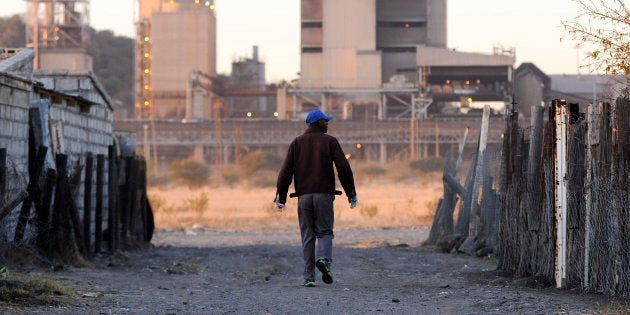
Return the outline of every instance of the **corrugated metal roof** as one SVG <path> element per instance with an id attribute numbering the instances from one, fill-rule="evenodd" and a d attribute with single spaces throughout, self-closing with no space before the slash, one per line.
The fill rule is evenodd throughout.
<path id="1" fill-rule="evenodd" d="M 417 53 L 416 55 L 417 65 L 438 66 L 512 66 L 515 60 L 513 56 L 505 55 L 494 55 L 477 53 L 461 52 L 443 48 L 423 46 L 417 46 Z"/>
<path id="2" fill-rule="evenodd" d="M 599 92 L 608 86 L 616 85 L 626 81 L 622 76 L 598 75 L 550 75 L 552 90 L 568 93 L 592 93 L 595 91 Z"/>
<path id="3" fill-rule="evenodd" d="M 33 50 L 29 49 L 0 48 L 0 72 L 10 72 L 15 75 L 24 73 L 28 72 L 32 72 L 32 66 L 35 53 Z"/>

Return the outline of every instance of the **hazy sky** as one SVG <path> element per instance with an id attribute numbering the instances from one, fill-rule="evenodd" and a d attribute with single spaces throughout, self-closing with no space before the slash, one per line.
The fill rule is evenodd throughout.
<path id="1" fill-rule="evenodd" d="M 576 50 L 574 42 L 568 39 L 560 40 L 564 35 L 561 25 L 561 20 L 573 20 L 577 14 L 576 4 L 571 0 L 539 0 L 517 1 L 495 0 L 448 0 L 448 47 L 467 52 L 492 53 L 493 44 L 516 48 L 516 68 L 523 62 L 532 62 L 548 74 L 577 74 L 578 59 L 583 59 L 587 49 Z M 290 80 L 296 78 L 299 71 L 299 4 L 300 0 L 215 0 L 217 20 L 217 69 L 219 73 L 230 73 L 233 59 L 250 56 L 254 45 L 259 45 L 259 54 L 266 63 L 267 82 L 275 82 L 283 79 Z M 135 0 L 90 0 L 90 25 L 97 30 L 111 29 L 116 35 L 135 36 Z M 1 0 L 0 17 L 26 12 L 26 2 L 22 0 Z M 581 73 L 588 72 L 582 68 Z"/>

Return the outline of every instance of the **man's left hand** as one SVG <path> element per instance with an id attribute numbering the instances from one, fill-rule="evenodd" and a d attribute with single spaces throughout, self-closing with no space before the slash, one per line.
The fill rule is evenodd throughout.
<path id="1" fill-rule="evenodd" d="M 357 195 L 355 195 L 351 197 L 348 197 L 348 202 L 350 203 L 350 207 L 351 209 L 356 207 L 358 204 L 358 199 Z"/>

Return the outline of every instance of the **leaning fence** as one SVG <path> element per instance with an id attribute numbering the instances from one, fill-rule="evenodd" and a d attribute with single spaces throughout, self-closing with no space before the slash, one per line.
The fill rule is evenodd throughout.
<path id="1" fill-rule="evenodd" d="M 498 176 L 492 172 L 496 161 L 491 158 L 492 154 L 483 150 L 484 135 L 480 133 L 476 154 L 463 184 L 455 177 L 460 163 L 446 163 L 444 174 L 444 195 L 439 203 L 431 230 L 426 243 L 439 246 L 442 250 L 481 255 L 493 253 L 498 257 L 498 268 L 522 277 L 535 276 L 559 287 L 581 287 L 587 290 L 614 295 L 630 295 L 630 169 L 630 99 L 619 98 L 614 104 L 589 105 L 587 113 L 580 112 L 578 104 L 568 104 L 562 100 L 554 100 L 545 121 L 543 107 L 532 107 L 531 126 L 522 127 L 515 112 L 509 110 L 506 115 Z M 460 159 L 466 136 L 460 146 Z M 454 212 L 458 203 L 460 208 L 456 216 Z"/>

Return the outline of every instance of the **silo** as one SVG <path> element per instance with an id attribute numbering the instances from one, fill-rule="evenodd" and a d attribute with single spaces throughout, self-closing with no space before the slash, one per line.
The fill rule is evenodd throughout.
<path id="1" fill-rule="evenodd" d="M 189 88 L 191 74 L 195 72 L 207 77 L 216 77 L 216 19 L 212 2 L 194 0 L 142 0 L 140 6 L 141 21 L 139 28 L 144 27 L 145 33 L 138 36 L 138 50 L 137 54 L 139 79 L 138 89 L 139 101 L 137 106 L 141 109 L 139 113 L 140 118 L 147 117 L 150 113 L 156 118 L 183 118 L 187 116 L 186 109 L 186 92 Z M 202 108 L 195 108 L 194 112 L 203 117 L 211 117 L 211 92 L 201 104 Z M 142 62 L 148 54 L 148 60 Z M 148 86 L 149 93 L 145 92 Z"/>

